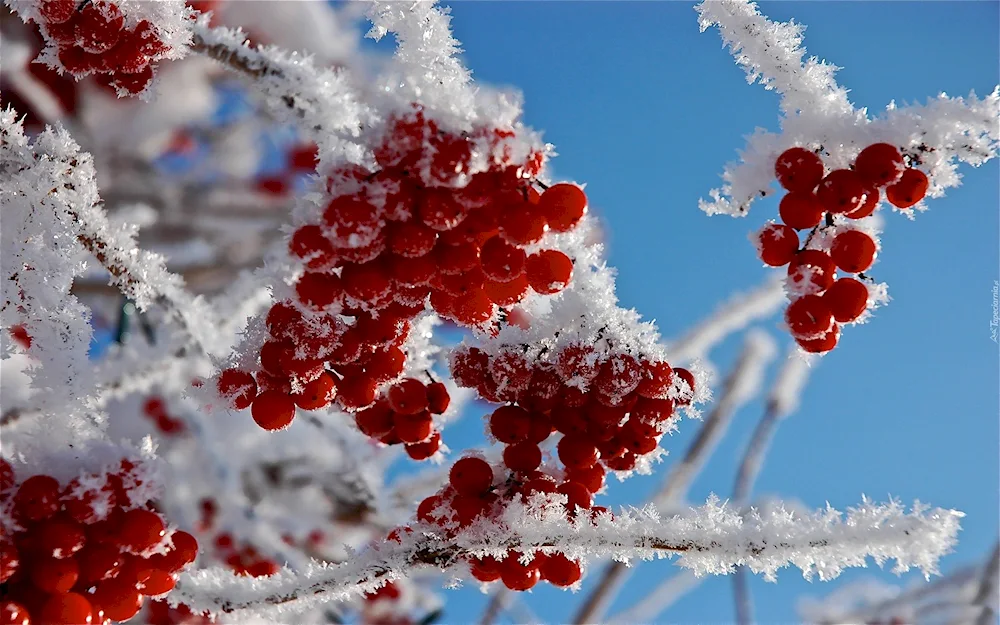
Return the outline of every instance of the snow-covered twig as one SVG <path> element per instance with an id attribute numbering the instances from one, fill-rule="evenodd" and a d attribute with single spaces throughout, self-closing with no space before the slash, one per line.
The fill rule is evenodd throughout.
<path id="1" fill-rule="evenodd" d="M 499 555 L 514 551 L 565 552 L 569 557 L 608 556 L 620 559 L 677 557 L 677 564 L 698 575 L 731 573 L 740 564 L 774 582 L 778 569 L 791 565 L 800 568 L 808 579 L 817 574 L 823 581 L 837 576 L 846 567 L 865 565 L 868 556 L 880 564 L 893 559 L 897 573 L 918 567 L 927 575 L 936 574 L 938 559 L 950 551 L 955 542 L 962 513 L 916 505 L 910 514 L 896 501 L 878 505 L 866 500 L 845 514 L 829 508 L 802 515 L 777 507 L 767 512 L 756 511 L 746 515 L 713 497 L 705 504 L 685 514 L 663 519 L 653 507 L 569 523 L 561 503 L 536 501 L 530 506 L 511 504 L 496 521 L 482 521 L 451 537 L 434 532 L 435 527 L 418 525 L 399 542 L 386 541 L 337 565 L 314 565 L 299 573 L 285 570 L 270 578 L 250 580 L 214 569 L 184 574 L 168 601 L 186 604 L 194 610 L 239 617 L 288 615 L 322 603 L 363 595 L 422 566 L 448 570 L 461 566 L 463 556 Z"/>
<path id="2" fill-rule="evenodd" d="M 774 163 L 780 152 L 793 145 L 820 147 L 829 155 L 825 159 L 832 167 L 846 167 L 862 148 L 874 142 L 888 142 L 903 148 L 912 161 L 920 165 L 930 177 L 929 197 L 940 197 L 946 189 L 960 184 L 956 160 L 976 167 L 995 157 L 1000 147 L 1000 86 L 986 97 L 951 98 L 943 94 L 925 104 L 900 109 L 890 102 L 885 115 L 871 120 L 866 109 L 857 109 L 847 98 L 847 91 L 834 80 L 835 67 L 813 58 L 803 61 L 802 26 L 793 22 L 783 23 L 769 20 L 758 11 L 756 4 L 747 0 L 709 0 L 697 5 L 702 31 L 715 24 L 739 64 L 746 70 L 749 83 L 758 82 L 781 93 L 781 133 L 759 130 L 751 136 L 738 164 L 726 165 L 723 188 L 710 190 L 711 201 L 702 200 L 698 203 L 705 213 L 745 216 L 754 200 L 773 194 Z"/>
<path id="3" fill-rule="evenodd" d="M 672 363 L 681 366 L 707 354 L 712 348 L 728 336 L 745 328 L 757 320 L 769 317 L 788 301 L 783 290 L 783 280 L 770 277 L 752 291 L 733 296 L 713 313 L 690 330 L 682 337 L 667 345 Z"/>
<path id="4" fill-rule="evenodd" d="M 760 384 L 764 369 L 773 356 L 775 348 L 772 338 L 761 332 L 750 332 L 747 337 L 738 361 L 724 383 L 720 397 L 711 410 L 685 454 L 684 458 L 670 468 L 660 488 L 651 499 L 652 505 L 657 509 L 669 511 L 677 507 L 707 459 L 728 427 L 731 419 L 741 406 L 755 395 Z M 607 565 L 594 589 L 582 604 L 574 618 L 574 623 L 587 623 L 600 620 L 611 598 L 616 594 L 614 590 L 623 582 L 628 569 L 623 562 L 614 562 Z"/>

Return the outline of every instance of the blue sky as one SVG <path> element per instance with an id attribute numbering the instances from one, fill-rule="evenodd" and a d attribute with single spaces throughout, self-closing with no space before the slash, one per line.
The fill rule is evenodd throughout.
<path id="1" fill-rule="evenodd" d="M 526 95 L 526 121 L 557 146 L 556 172 L 587 184 L 591 202 L 608 226 L 611 263 L 620 270 L 618 292 L 622 303 L 656 319 L 665 337 L 678 335 L 734 292 L 749 289 L 766 276 L 745 235 L 776 214 L 776 201 L 757 203 L 749 218 L 706 217 L 696 206 L 756 126 L 777 129 L 777 94 L 747 84 L 713 29 L 700 35 L 692 5 L 685 2 L 461 2 L 453 4 L 454 28 L 477 80 L 516 87 Z M 893 302 L 866 325 L 848 329 L 840 345 L 816 370 L 798 412 L 781 425 L 755 491 L 800 499 L 813 507 L 854 505 L 864 493 L 879 500 L 895 495 L 910 504 L 915 499 L 967 512 L 958 552 L 943 560 L 945 570 L 984 556 L 998 535 L 998 351 L 989 334 L 993 285 L 998 276 L 998 168 L 995 161 L 977 170 L 964 169 L 965 183 L 912 222 L 890 213 L 874 277 L 888 283 Z M 878 112 L 893 98 L 901 105 L 938 94 L 988 93 L 998 81 L 1000 3 L 991 2 L 763 2 L 761 10 L 771 18 L 804 22 L 808 52 L 845 68 L 837 75 L 855 103 Z M 789 569 L 773 584 L 752 580 L 758 622 L 795 622 L 795 602 L 804 595 L 826 595 L 842 582 L 873 574 L 891 582 L 896 576 L 874 569 L 846 574 L 835 583 L 807 583 Z M 762 408 L 758 401 L 741 412 L 690 495 L 701 502 L 712 492 L 728 497 L 735 466 Z M 682 599 L 658 622 L 723 623 L 733 621 L 730 579 L 716 577 Z M 531 609 L 546 622 L 567 622 L 582 597 L 545 587 L 524 597 Z M 668 560 L 643 564 L 611 609 L 617 613 L 677 569 Z M 446 593 L 446 623 L 477 621 L 487 599 L 474 586 Z M 662 478 L 666 465 L 655 475 L 616 484 L 601 504 L 641 504 Z M 468 418 L 446 434 L 453 450 L 481 443 L 481 424 Z M 723 370 L 735 360 L 742 338 L 734 337 L 719 347 L 711 358 Z M 697 425 L 689 421 L 668 443 L 674 457 L 681 456 Z M 777 317 L 759 325 L 785 344 Z"/>

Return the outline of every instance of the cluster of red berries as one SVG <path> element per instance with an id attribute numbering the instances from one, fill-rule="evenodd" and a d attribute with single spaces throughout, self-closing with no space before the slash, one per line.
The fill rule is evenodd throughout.
<path id="1" fill-rule="evenodd" d="M 66 71 L 78 78 L 97 73 L 97 81 L 102 85 L 114 88 L 118 93 L 141 94 L 153 80 L 153 64 L 164 56 L 169 50 L 151 23 L 144 19 L 131 29 L 127 27 L 125 17 L 114 2 L 106 0 L 91 0 L 87 2 L 76 0 L 41 0 L 38 11 L 42 21 L 40 25 L 45 37 L 57 46 L 59 62 Z"/>
<path id="2" fill-rule="evenodd" d="M 555 431 L 564 435 L 558 447 L 560 461 L 593 493 L 601 489 L 605 469 L 627 471 L 634 469 L 637 458 L 654 452 L 676 405 L 688 405 L 694 396 L 695 378 L 687 369 L 674 369 L 665 361 L 643 360 L 623 352 L 601 358 L 592 346 L 579 343 L 562 348 L 549 360 L 529 360 L 525 351 L 504 350 L 492 357 L 476 347 L 455 350 L 452 360 L 452 375 L 460 386 L 476 389 L 488 401 L 508 403 L 491 414 L 489 425 L 493 438 L 507 445 L 503 460 L 510 470 L 525 472 L 535 470 L 541 462 L 540 445 Z"/>
<path id="3" fill-rule="evenodd" d="M 407 337 L 411 321 L 429 305 L 441 315 L 468 326 L 481 326 L 497 316 L 497 306 L 512 306 L 523 299 L 529 288 L 544 294 L 556 293 L 570 283 L 573 261 L 559 250 L 544 250 L 528 255 L 524 247 L 538 243 L 547 231 L 571 231 L 586 213 L 586 196 L 576 185 L 554 185 L 539 196 L 528 183 L 541 170 L 542 152 L 530 153 L 523 164 L 514 163 L 506 141 L 515 137 L 511 131 L 482 130 L 466 135 L 445 133 L 420 110 L 396 120 L 375 153 L 379 170 L 374 172 L 358 167 L 340 170 L 329 177 L 328 190 L 334 196 L 325 207 L 321 223 L 303 225 L 292 235 L 289 245 L 292 255 L 301 259 L 307 269 L 295 284 L 296 300 L 275 303 L 265 319 L 271 337 L 259 351 L 260 369 L 256 374 L 233 369 L 222 372 L 216 387 L 235 410 L 252 406 L 253 420 L 269 431 L 289 426 L 297 407 L 316 410 L 334 402 L 351 413 L 373 405 L 382 387 L 402 374 L 406 358 L 400 347 Z M 471 175 L 473 157 L 485 142 L 490 167 Z M 436 441 L 420 453 L 434 454 Z"/>
<path id="4" fill-rule="evenodd" d="M 775 267 L 788 266 L 788 290 L 794 297 L 785 314 L 786 324 L 798 344 L 807 352 L 820 353 L 831 351 L 840 339 L 840 324 L 856 321 L 868 307 L 869 289 L 861 280 L 851 277 L 837 278 L 837 270 L 864 278 L 864 273 L 874 262 L 878 249 L 877 241 L 869 233 L 846 222 L 837 223 L 834 216 L 855 220 L 867 217 L 876 210 L 883 188 L 887 200 L 897 208 L 908 209 L 924 198 L 928 188 L 928 178 L 923 172 L 905 166 L 903 156 L 895 146 L 878 142 L 861 150 L 851 169 L 839 169 L 827 172 L 822 160 L 816 153 L 800 147 L 790 148 L 781 154 L 775 164 L 775 175 L 787 193 L 780 201 L 779 214 L 783 223 L 769 223 L 755 236 L 759 254 L 765 264 Z M 797 230 L 814 229 L 801 247 Z"/>
<path id="5" fill-rule="evenodd" d="M 444 383 L 434 382 L 426 385 L 416 378 L 406 378 L 391 386 L 386 394 L 371 406 L 354 414 L 357 426 L 362 433 L 387 445 L 404 444 L 407 453 L 413 460 L 424 460 L 430 458 L 438 451 L 441 441 L 440 432 L 434 429 L 432 415 L 444 414 L 450 404 L 450 397 Z"/>
<path id="6" fill-rule="evenodd" d="M 561 484 L 549 476 L 536 470 L 512 472 L 498 484 L 494 468 L 486 461 L 478 457 L 466 456 L 456 462 L 450 470 L 448 484 L 437 493 L 424 499 L 418 506 L 417 518 L 449 532 L 470 525 L 480 518 L 497 518 L 502 511 L 504 503 L 517 497 L 524 498 L 540 493 L 565 495 L 567 515 L 573 516 L 584 510 L 592 517 L 607 512 L 606 508 L 592 505 L 592 481 L 603 482 L 603 469 L 590 470 L 591 475 L 582 478 L 589 483 L 577 482 L 579 474 L 567 473 Z M 491 582 L 500 579 L 511 590 L 525 591 L 543 579 L 559 587 L 571 586 L 581 578 L 582 570 L 579 562 L 570 559 L 561 554 L 534 553 L 528 564 L 521 563 L 522 553 L 512 552 L 503 559 L 469 557 L 468 561 L 473 577 L 482 582 Z M 394 540 L 395 534 L 390 534 L 389 540 Z"/>
<path id="7" fill-rule="evenodd" d="M 65 485 L 49 475 L 36 475 L 18 483 L 11 465 L 0 459 L 0 504 L 5 508 L 0 549 L 0 622 L 24 625 L 54 625 L 127 621 L 138 613 L 146 596 L 161 596 L 173 589 L 177 573 L 194 562 L 199 547 L 194 537 L 184 531 L 170 531 L 159 514 L 133 498 L 142 484 L 135 464 L 124 459 L 116 472 L 75 479 Z"/>
<path id="8" fill-rule="evenodd" d="M 142 411 L 145 417 L 149 419 L 162 434 L 169 436 L 179 435 L 185 433 L 185 423 L 181 420 L 171 417 L 167 411 L 165 401 L 160 396 L 150 396 L 143 404 Z"/>
<path id="9" fill-rule="evenodd" d="M 227 533 L 220 533 L 214 541 L 217 557 L 238 575 L 242 575 L 254 577 L 265 577 L 277 573 L 280 568 L 276 562 L 258 552 L 256 548 L 249 545 L 237 546 L 232 536 Z"/>

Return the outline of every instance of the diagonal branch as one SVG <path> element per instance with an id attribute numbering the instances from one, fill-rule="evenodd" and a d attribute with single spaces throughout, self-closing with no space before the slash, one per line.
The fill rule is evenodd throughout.
<path id="1" fill-rule="evenodd" d="M 662 519 L 652 508 L 568 522 L 562 503 L 535 501 L 530 508 L 514 501 L 496 521 L 482 521 L 452 536 L 435 526 L 417 525 L 398 542 L 385 541 L 337 565 L 315 565 L 300 573 L 286 570 L 270 578 L 249 580 L 213 569 L 184 574 L 168 601 L 187 604 L 193 611 L 230 614 L 235 617 L 288 615 L 330 601 L 340 601 L 367 593 L 416 569 L 461 570 L 465 556 L 502 555 L 512 550 L 562 552 L 571 557 L 596 556 L 658 558 L 677 556 L 679 565 L 697 574 L 727 574 L 740 564 L 774 581 L 777 570 L 790 564 L 802 569 L 807 579 L 816 573 L 824 580 L 837 576 L 845 566 L 863 566 L 870 555 L 880 564 L 894 558 L 897 573 L 916 566 L 928 574 L 936 573 L 937 561 L 955 545 L 961 512 L 917 507 L 908 514 L 897 501 L 879 505 L 866 501 L 844 514 L 829 508 L 800 516 L 782 508 L 745 515 L 714 498 L 687 514 Z"/>

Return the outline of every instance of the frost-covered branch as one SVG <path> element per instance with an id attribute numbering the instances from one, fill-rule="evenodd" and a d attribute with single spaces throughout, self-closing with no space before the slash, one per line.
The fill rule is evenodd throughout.
<path id="1" fill-rule="evenodd" d="M 338 565 L 314 565 L 299 574 L 286 570 L 268 579 L 250 580 L 211 569 L 183 575 L 169 601 L 187 603 L 193 610 L 228 614 L 238 617 L 288 615 L 324 602 L 339 601 L 367 593 L 422 566 L 446 570 L 459 568 L 465 555 L 505 554 L 511 550 L 567 553 L 568 557 L 597 556 L 650 559 L 677 556 L 677 564 L 699 575 L 729 573 L 740 564 L 772 581 L 779 569 L 791 565 L 800 568 L 808 579 L 817 574 L 823 580 L 834 578 L 846 567 L 864 565 L 868 556 L 880 564 L 893 559 L 897 573 L 916 567 L 929 575 L 937 572 L 936 562 L 953 547 L 962 513 L 918 506 L 908 514 L 898 502 L 875 504 L 865 501 L 845 514 L 829 508 L 801 516 L 782 508 L 745 515 L 714 498 L 687 514 L 664 518 L 651 508 L 568 523 L 561 504 L 550 503 L 541 507 L 509 506 L 498 521 L 478 523 L 452 537 L 435 534 L 430 526 L 417 526 L 399 542 L 386 541 Z"/>
<path id="2" fill-rule="evenodd" d="M 661 510 L 670 511 L 677 507 L 726 430 L 733 416 L 741 406 L 752 398 L 758 390 L 764 370 L 774 354 L 775 349 L 773 339 L 761 332 L 752 332 L 747 335 L 744 347 L 734 368 L 725 381 L 720 395 L 682 459 L 671 467 L 660 488 L 651 499 L 652 505 Z M 593 622 L 600 619 L 610 600 L 615 594 L 614 590 L 622 583 L 627 572 L 627 565 L 619 560 L 607 565 L 597 585 L 581 606 L 574 619 L 575 624 Z"/>
<path id="3" fill-rule="evenodd" d="M 782 280 L 770 277 L 760 285 L 751 291 L 733 296 L 710 315 L 681 337 L 667 346 L 673 362 L 679 365 L 692 361 L 705 355 L 716 345 L 728 336 L 745 328 L 754 322 L 771 316 L 786 302 Z"/>
<path id="4" fill-rule="evenodd" d="M 746 215 L 753 200 L 773 194 L 774 162 L 781 151 L 795 144 L 821 148 L 830 167 L 846 167 L 862 148 L 873 143 L 886 142 L 902 147 L 913 163 L 918 163 L 930 178 L 929 197 L 940 197 L 946 188 L 958 186 L 957 162 L 978 166 L 995 157 L 1000 149 L 1000 86 L 983 99 L 972 94 L 966 99 L 941 95 L 925 104 L 901 108 L 890 102 L 883 116 L 871 119 L 866 109 L 856 109 L 847 98 L 847 92 L 834 81 L 835 67 L 812 58 L 803 61 L 802 26 L 793 22 L 774 22 L 761 15 L 755 3 L 744 0 L 712 0 L 698 4 L 701 30 L 716 26 L 739 64 L 746 69 L 749 83 L 757 81 L 782 95 L 781 133 L 759 130 L 751 136 L 739 163 L 725 166 L 723 188 L 710 191 L 711 201 L 700 200 L 700 208 L 708 214 Z"/>

